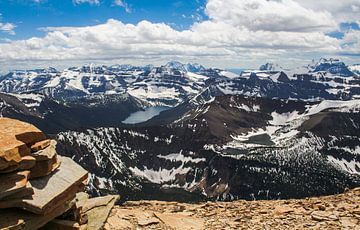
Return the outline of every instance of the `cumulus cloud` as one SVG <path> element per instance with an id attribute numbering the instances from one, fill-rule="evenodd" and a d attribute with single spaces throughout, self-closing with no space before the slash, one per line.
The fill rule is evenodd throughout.
<path id="1" fill-rule="evenodd" d="M 293 0 L 208 0 L 205 10 L 210 19 L 193 24 L 188 30 L 178 31 L 164 23 L 154 23 L 147 21 L 142 21 L 137 24 L 125 24 L 119 20 L 111 19 L 100 25 L 84 27 L 63 27 L 47 28 L 45 37 L 37 37 L 0 44 L 0 61 L 4 64 L 11 62 L 16 63 L 27 61 L 34 62 L 66 61 L 71 62 L 82 60 L 123 60 L 137 62 L 134 60 L 157 61 L 172 59 L 191 60 L 220 66 L 248 65 L 268 60 L 291 61 L 316 58 L 323 55 L 328 56 L 339 54 L 354 55 L 359 49 L 360 35 L 358 31 L 348 30 L 342 40 L 333 38 L 326 35 L 328 30 L 338 26 L 331 10 L 319 10 L 314 7 L 310 8 Z"/>
<path id="2" fill-rule="evenodd" d="M 299 4 L 309 9 L 312 9 L 318 11 L 325 11 L 329 12 L 338 23 L 345 22 L 349 22 L 358 21 L 359 19 L 360 0 L 347 0 L 335 1 L 331 1 L 331 3 L 327 0 L 296 0 Z"/>
<path id="3" fill-rule="evenodd" d="M 281 31 L 302 31 L 327 30 L 336 26 L 335 20 L 332 18 L 331 14 L 325 11 L 315 11 L 301 6 L 298 2 L 291 0 L 280 0 L 278 1 L 272 0 L 267 1 L 263 0 L 211 0 L 207 2 L 206 11 L 210 18 L 216 21 L 225 22 L 235 26 L 245 26 L 252 30 Z"/>

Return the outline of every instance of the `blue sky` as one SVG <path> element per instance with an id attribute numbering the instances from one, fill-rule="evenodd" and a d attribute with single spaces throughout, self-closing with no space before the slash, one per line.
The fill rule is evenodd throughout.
<path id="1" fill-rule="evenodd" d="M 145 0 L 0 0 L 0 72 L 18 68 L 28 68 L 52 66 L 59 67 L 92 63 L 107 64 L 133 64 L 137 65 L 152 64 L 158 65 L 170 60 L 178 60 L 184 62 L 197 62 L 207 66 L 226 68 L 256 68 L 266 62 L 276 62 L 285 67 L 304 65 L 315 59 L 334 57 L 339 58 L 349 64 L 360 63 L 360 0 L 345 0 L 339 1 L 329 0 Z"/>
<path id="2" fill-rule="evenodd" d="M 76 3 L 70 0 L 42 0 L 39 2 L 28 0 L 0 0 L 0 7 L 3 20 L 16 24 L 15 32 L 14 36 L 4 33 L 0 36 L 12 39 L 25 39 L 34 36 L 41 36 L 45 33 L 38 28 L 68 26 L 89 26 L 104 23 L 110 18 L 117 19 L 125 23 L 137 23 L 143 20 L 148 20 L 154 22 L 164 22 L 179 30 L 187 29 L 196 21 L 206 17 L 203 10 L 205 4 L 205 0 L 181 0 L 177 1 L 161 0 L 128 0 L 124 3 L 128 7 L 115 5 L 113 0 L 102 0 L 99 4 L 91 3 Z"/>

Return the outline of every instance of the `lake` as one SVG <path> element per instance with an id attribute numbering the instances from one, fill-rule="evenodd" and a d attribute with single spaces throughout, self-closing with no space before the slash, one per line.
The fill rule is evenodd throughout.
<path id="1" fill-rule="evenodd" d="M 162 106 L 156 106 L 154 107 L 149 107 L 144 110 L 145 111 L 140 111 L 130 114 L 130 116 L 123 121 L 122 122 L 122 123 L 127 124 L 135 124 L 147 121 L 156 116 L 160 114 L 160 112 L 170 109 L 170 107 Z"/>

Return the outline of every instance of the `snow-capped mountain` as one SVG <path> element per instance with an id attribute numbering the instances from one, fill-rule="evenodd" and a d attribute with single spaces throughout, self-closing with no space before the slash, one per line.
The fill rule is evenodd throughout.
<path id="1" fill-rule="evenodd" d="M 267 63 L 265 64 L 260 66 L 259 70 L 262 71 L 283 71 L 283 69 L 279 64 L 271 63 Z"/>
<path id="2" fill-rule="evenodd" d="M 225 94 L 239 94 L 264 97 L 270 97 L 307 99 L 350 99 L 359 96 L 359 76 L 355 73 L 357 67 L 348 67 L 340 61 L 332 59 L 322 59 L 317 63 L 308 67 L 306 72 L 304 69 L 285 70 L 277 65 L 268 63 L 258 70 L 243 71 L 240 75 L 224 70 L 212 68 L 208 69 L 198 64 L 183 64 L 179 62 L 173 61 L 159 67 L 148 66 L 142 67 L 137 67 L 129 65 L 101 66 L 90 65 L 81 67 L 72 67 L 59 72 L 52 68 L 39 70 L 21 71 L 15 71 L 0 77 L 0 92 L 17 93 L 28 92 L 39 93 L 58 100 L 72 100 L 93 95 L 108 95 L 128 93 L 135 98 L 141 100 L 144 105 L 159 105 L 176 106 L 197 95 L 210 86 L 216 86 Z M 356 69 L 352 73 L 351 68 Z"/>
<path id="3" fill-rule="evenodd" d="M 96 195 L 110 192 L 120 193 L 128 197 L 159 199 L 166 197 L 174 197 L 181 192 L 188 195 L 188 200 L 207 198 L 225 200 L 243 198 L 247 199 L 292 198 L 335 193 L 360 184 L 360 160 L 359 156 L 360 142 L 359 130 L 360 126 L 360 100 L 311 102 L 290 101 L 228 95 L 218 97 L 208 102 L 189 109 L 179 117 L 173 116 L 173 120 L 167 120 L 166 125 L 146 124 L 132 128 L 103 128 L 64 132 L 57 135 L 61 152 L 74 158 L 92 173 L 93 186 L 89 189 Z M 173 111 L 169 110 L 159 116 L 170 118 Z"/>
<path id="4" fill-rule="evenodd" d="M 158 66 L 139 67 L 128 65 L 99 66 L 91 65 L 72 67 L 59 71 L 53 68 L 24 71 L 14 71 L 0 77 L 0 115 L 27 121 L 36 125 L 47 133 L 57 136 L 59 152 L 71 157 L 92 173 L 89 189 L 93 194 L 119 193 L 127 199 L 161 199 L 186 201 L 204 199 L 230 200 L 240 198 L 251 199 L 290 198 L 337 193 L 347 188 L 360 185 L 360 112 L 360 78 L 357 66 L 349 66 L 336 59 L 322 59 L 309 65 L 287 70 L 275 64 L 266 64 L 258 70 L 244 70 L 239 74 L 216 68 L 206 68 L 198 64 L 184 64 L 174 61 Z M 153 106 L 167 106 L 163 111 L 136 124 L 123 124 L 128 118 Z"/>
<path id="5" fill-rule="evenodd" d="M 360 64 L 354 64 L 356 65 L 349 66 L 349 69 L 353 72 L 357 74 L 359 77 L 360 75 Z"/>

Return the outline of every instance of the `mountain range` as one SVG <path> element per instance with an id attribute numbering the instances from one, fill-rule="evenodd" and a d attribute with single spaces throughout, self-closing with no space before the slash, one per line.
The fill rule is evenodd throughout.
<path id="1" fill-rule="evenodd" d="M 139 67 L 128 65 L 71 67 L 61 71 L 52 68 L 10 72 L 0 77 L 0 115 L 31 122 L 58 140 L 58 152 L 71 157 L 91 173 L 89 190 L 93 195 L 120 194 L 126 199 L 153 199 L 190 201 L 211 199 L 216 200 L 296 198 L 337 193 L 360 185 L 360 78 L 359 65 L 349 66 L 337 59 L 323 59 L 291 70 L 274 63 L 263 64 L 258 70 L 244 70 L 238 73 L 216 68 L 207 68 L 199 64 L 184 64 L 174 61 L 158 67 L 150 65 Z M 152 116 L 134 123 L 123 122 L 136 114 L 146 114 L 149 108 L 164 108 Z"/>

